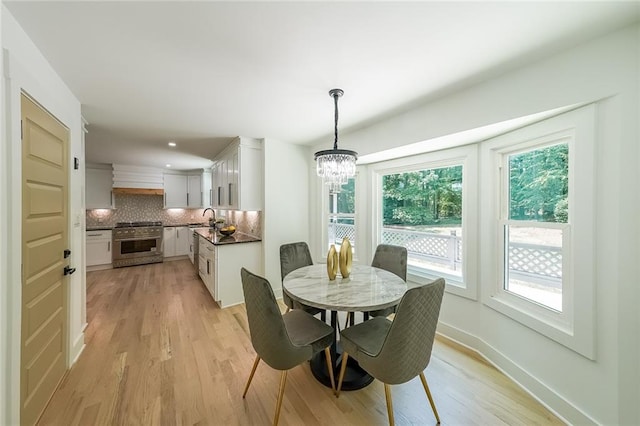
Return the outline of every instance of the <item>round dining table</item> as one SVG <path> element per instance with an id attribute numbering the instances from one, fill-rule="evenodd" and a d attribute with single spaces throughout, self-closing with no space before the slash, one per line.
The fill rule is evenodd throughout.
<path id="1" fill-rule="evenodd" d="M 337 327 L 337 312 L 367 312 L 395 306 L 399 303 L 407 288 L 406 282 L 396 275 L 386 270 L 364 265 L 353 265 L 349 278 L 342 278 L 340 274 L 333 280 L 329 280 L 325 264 L 317 264 L 299 268 L 286 275 L 283 281 L 283 291 L 291 298 L 305 305 L 331 311 L 331 324 L 335 331 Z M 364 371 L 353 358 L 349 357 L 342 390 L 355 390 L 366 386 L 373 381 L 373 377 Z M 311 370 L 317 380 L 330 388 L 331 384 L 326 365 L 324 352 L 319 352 L 311 361 Z M 331 350 L 334 369 L 334 377 L 337 377 L 342 358 L 342 353 L 337 332 Z"/>

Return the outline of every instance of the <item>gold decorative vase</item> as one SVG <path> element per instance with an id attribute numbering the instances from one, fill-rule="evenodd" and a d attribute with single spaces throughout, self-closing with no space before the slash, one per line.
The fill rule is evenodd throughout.
<path id="1" fill-rule="evenodd" d="M 352 248 L 348 237 L 345 237 L 342 242 L 339 258 L 339 266 L 341 274 L 343 278 L 348 278 L 350 274 L 352 267 Z"/>
<path id="2" fill-rule="evenodd" d="M 338 254 L 336 250 L 334 245 L 331 245 L 327 257 L 327 271 L 330 282 L 336 279 L 337 274 L 339 261 Z"/>

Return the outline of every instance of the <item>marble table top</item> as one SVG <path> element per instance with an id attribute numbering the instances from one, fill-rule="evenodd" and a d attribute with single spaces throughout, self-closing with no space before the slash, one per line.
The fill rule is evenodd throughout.
<path id="1" fill-rule="evenodd" d="M 344 311 L 366 311 L 375 310 L 397 305 L 407 289 L 407 284 L 399 277 L 392 273 L 385 270 L 363 265 L 353 265 L 349 279 L 343 279 L 339 273 L 335 280 L 330 281 L 328 277 L 325 264 L 317 264 L 294 270 L 283 279 L 283 290 L 293 299 L 307 305 L 327 310 Z"/>

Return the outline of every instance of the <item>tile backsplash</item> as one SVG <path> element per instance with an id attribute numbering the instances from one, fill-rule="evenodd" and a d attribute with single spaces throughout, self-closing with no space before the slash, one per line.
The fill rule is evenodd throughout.
<path id="1" fill-rule="evenodd" d="M 86 228 L 101 227 L 113 227 L 118 222 L 141 221 L 159 221 L 166 225 L 197 223 L 207 223 L 212 214 L 208 212 L 203 218 L 203 209 L 163 209 L 163 197 L 158 195 L 145 195 L 115 194 L 115 201 L 116 208 L 112 210 L 108 209 L 95 209 L 86 211 Z M 261 237 L 262 232 L 261 225 L 261 212 L 255 211 L 236 211 L 216 210 L 216 217 L 225 219 L 226 223 L 235 224 L 239 232 Z"/>

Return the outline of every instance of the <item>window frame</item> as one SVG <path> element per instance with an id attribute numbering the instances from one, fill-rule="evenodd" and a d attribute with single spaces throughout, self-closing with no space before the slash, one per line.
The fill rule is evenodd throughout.
<path id="1" fill-rule="evenodd" d="M 365 242 L 362 241 L 362 236 L 364 231 L 360 223 L 361 217 L 358 212 L 363 208 L 358 204 L 362 202 L 362 197 L 358 195 L 362 190 L 362 179 L 359 178 L 361 171 L 359 166 L 357 166 L 356 173 L 354 177 L 354 209 L 353 218 L 354 224 L 355 240 L 351 241 L 353 252 L 353 262 L 357 264 L 362 253 L 362 247 L 365 247 Z M 321 263 L 326 262 L 326 258 L 329 248 L 328 234 L 329 218 L 333 214 L 329 212 L 330 203 L 329 202 L 329 187 L 322 181 L 321 194 L 321 204 L 320 202 L 322 229 L 320 241 L 321 247 Z M 339 217 L 341 213 L 336 214 Z M 345 215 L 351 215 L 350 213 Z"/>
<path id="2" fill-rule="evenodd" d="M 480 150 L 481 172 L 480 179 L 484 188 L 481 209 L 489 220 L 484 222 L 481 232 L 481 240 L 486 242 L 493 241 L 494 250 L 487 250 L 480 253 L 481 264 L 494 266 L 483 269 L 481 279 L 483 283 L 482 302 L 489 307 L 511 318 L 556 341 L 590 359 L 595 359 L 595 246 L 595 184 L 596 180 L 595 159 L 595 105 L 589 105 L 578 109 L 502 135 L 482 143 Z M 556 144 L 562 141 L 569 142 L 569 169 L 568 200 L 569 218 L 567 224 L 545 224 L 540 226 L 540 222 L 516 221 L 518 225 L 530 225 L 544 227 L 559 227 L 563 229 L 563 311 L 559 312 L 504 289 L 505 235 L 504 225 L 508 222 L 508 172 L 504 166 L 508 155 L 535 148 Z"/>
<path id="3" fill-rule="evenodd" d="M 477 180 L 478 148 L 476 143 L 466 146 L 451 148 L 403 158 L 376 163 L 369 165 L 369 180 L 371 184 L 372 206 L 371 231 L 372 239 L 370 248 L 372 254 L 382 241 L 382 225 L 383 211 L 382 188 L 382 176 L 391 174 L 462 165 L 462 241 L 462 256 L 463 260 L 461 277 L 409 266 L 407 272 L 407 281 L 419 284 L 424 284 L 440 277 L 446 278 L 446 292 L 474 300 L 478 300 L 478 288 L 477 284 L 478 268 L 477 258 L 478 248 L 478 201 Z"/>

